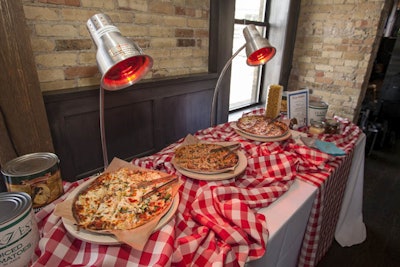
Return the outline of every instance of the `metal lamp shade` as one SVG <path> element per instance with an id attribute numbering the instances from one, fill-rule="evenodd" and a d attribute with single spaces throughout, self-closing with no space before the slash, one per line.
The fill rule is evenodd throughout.
<path id="1" fill-rule="evenodd" d="M 215 87 L 213 96 L 212 100 L 210 118 L 210 126 L 214 126 L 216 122 L 216 113 L 217 99 L 220 85 L 225 74 L 227 70 L 231 64 L 234 58 L 246 47 L 247 63 L 250 66 L 257 66 L 262 65 L 269 61 L 276 53 L 276 49 L 272 47 L 268 40 L 262 37 L 261 36 L 253 24 L 251 24 L 246 26 L 243 30 L 243 34 L 245 38 L 246 43 L 238 49 L 226 63 L 221 72 L 218 79 Z"/>
<path id="2" fill-rule="evenodd" d="M 262 37 L 257 30 L 253 24 L 250 24 L 243 29 L 243 33 L 246 41 L 246 46 L 247 64 L 251 66 L 256 66 L 264 64 L 270 60 L 276 53 L 276 49 L 271 45 L 267 39 Z"/>
<path id="3" fill-rule="evenodd" d="M 106 14 L 96 14 L 87 21 L 87 27 L 94 42 L 97 48 L 96 60 L 99 70 L 102 75 L 100 86 L 99 106 L 100 120 L 100 131 L 104 165 L 105 170 L 108 166 L 108 160 L 107 145 L 105 133 L 104 112 L 104 90 L 108 90 L 113 91 L 125 88 L 135 83 L 145 76 L 147 72 L 151 69 L 153 62 L 152 58 L 144 54 L 140 48 L 133 42 L 122 36 L 118 28 L 112 24 L 111 20 Z"/>
<path id="4" fill-rule="evenodd" d="M 117 90 L 125 88 L 135 83 L 145 76 L 151 68 L 153 64 L 153 60 L 150 56 L 143 54 L 142 50 L 135 43 L 123 36 L 121 34 L 118 28 L 112 24 L 111 20 L 106 14 L 96 14 L 87 21 L 87 27 L 93 40 L 97 47 L 96 59 L 99 70 L 102 75 L 101 82 L 101 87 L 107 90 Z"/>

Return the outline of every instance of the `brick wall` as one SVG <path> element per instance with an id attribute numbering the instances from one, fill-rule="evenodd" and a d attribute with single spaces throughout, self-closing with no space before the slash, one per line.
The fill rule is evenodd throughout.
<path id="1" fill-rule="evenodd" d="M 86 22 L 93 14 L 104 13 L 110 16 L 115 25 L 119 28 L 123 35 L 134 40 L 138 43 L 141 48 L 154 59 L 154 65 L 152 71 L 144 78 L 148 79 L 206 72 L 208 72 L 209 0 L 34 0 L 23 0 L 24 10 L 27 23 L 31 31 L 31 42 L 42 92 L 86 86 L 98 85 L 100 78 L 95 59 L 95 47 L 86 28 Z"/>
<path id="2" fill-rule="evenodd" d="M 148 79 L 204 72 L 208 71 L 209 0 L 30 0 L 23 0 L 26 19 L 31 31 L 31 41 L 42 92 L 84 86 L 98 85 L 100 79 L 95 60 L 95 48 L 86 28 L 86 21 L 95 13 L 107 13 L 124 35 L 135 40 L 154 60 L 153 70 L 144 78 Z M 372 66 L 382 33 L 385 15 L 390 8 L 388 0 L 302 0 L 291 75 L 288 90 L 294 90 L 305 87 L 313 89 L 315 95 L 321 96 L 330 106 L 330 112 L 351 119 L 355 117 L 362 101 Z"/>
<path id="3" fill-rule="evenodd" d="M 368 1 L 362 0 L 302 0 L 293 61 L 293 67 L 288 88 L 290 90 L 296 90 L 300 88 L 309 88 L 313 90 L 313 94 L 320 96 L 329 104 L 329 112 L 353 120 L 359 112 L 360 103 L 363 99 L 375 57 L 383 31 L 385 19 L 390 8 L 389 1 L 381 0 L 372 0 Z"/>

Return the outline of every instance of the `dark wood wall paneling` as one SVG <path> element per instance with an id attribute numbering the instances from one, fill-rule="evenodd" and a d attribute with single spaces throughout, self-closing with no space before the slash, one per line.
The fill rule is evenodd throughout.
<path id="1" fill-rule="evenodd" d="M 209 58 L 209 71 L 213 73 L 221 73 L 221 72 L 225 65 L 232 55 L 232 50 L 233 46 L 232 39 L 234 31 L 234 21 L 235 1 L 227 0 L 210 0 L 210 23 Z M 216 120 L 217 124 L 225 122 L 228 120 L 229 111 L 230 81 L 231 71 L 229 67 L 222 79 L 219 90 L 218 99 L 217 98 Z"/>
<path id="2" fill-rule="evenodd" d="M 115 157 L 127 160 L 155 153 L 170 144 L 189 134 L 208 127 L 210 123 L 211 100 L 217 77 L 217 74 L 202 74 L 164 80 L 142 82 L 123 90 L 111 92 L 105 92 L 105 126 L 109 160 Z M 64 180 L 71 181 L 82 178 L 102 170 L 103 164 L 99 125 L 99 88 L 88 88 L 84 90 L 72 90 L 44 93 L 44 99 L 56 154 L 60 159 L 60 168 Z"/>
<path id="3" fill-rule="evenodd" d="M 44 106 L 29 36 L 30 32 L 26 24 L 23 8 L 21 1 L 9 0 L 1 0 L 0 5 L 0 97 L 0 167 L 16 157 L 26 154 L 41 151 L 52 152 L 53 148 L 50 131 L 47 123 L 46 112 Z M 6 191 L 3 179 L 0 179 L 0 191 Z"/>

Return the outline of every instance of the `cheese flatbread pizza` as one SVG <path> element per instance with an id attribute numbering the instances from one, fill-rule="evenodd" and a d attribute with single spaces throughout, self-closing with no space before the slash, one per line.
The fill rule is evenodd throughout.
<path id="1" fill-rule="evenodd" d="M 238 163 L 239 159 L 237 153 L 233 152 L 228 148 L 218 144 L 196 143 L 198 144 L 194 144 L 184 145 L 176 149 L 174 158 L 174 162 L 177 166 L 186 170 L 197 172 L 206 173 L 215 173 L 224 172 L 232 169 L 236 167 Z"/>
<path id="2" fill-rule="evenodd" d="M 259 115 L 248 115 L 250 116 L 245 116 L 241 118 L 237 121 L 236 126 L 243 132 L 263 137 L 278 137 L 283 135 L 288 132 L 288 126 L 284 123 L 279 121 L 275 121 L 271 123 L 268 121 L 271 121 L 263 116 Z"/>
<path id="3" fill-rule="evenodd" d="M 160 172 L 149 170 L 131 170 L 127 168 L 122 168 L 114 172 L 102 174 L 97 178 L 87 187 L 77 194 L 72 205 L 72 213 L 77 222 L 78 228 L 95 231 L 131 230 L 148 222 L 169 208 L 173 198 L 172 184 L 169 182 L 177 182 L 176 176 L 163 176 Z"/>

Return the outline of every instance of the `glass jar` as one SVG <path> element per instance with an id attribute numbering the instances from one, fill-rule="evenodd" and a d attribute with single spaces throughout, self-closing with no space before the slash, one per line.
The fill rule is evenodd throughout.
<path id="1" fill-rule="evenodd" d="M 325 132 L 325 130 L 324 123 L 321 121 L 316 121 L 312 120 L 308 132 L 311 134 L 321 134 Z"/>
<path id="2" fill-rule="evenodd" d="M 329 119 L 325 120 L 325 133 L 330 134 L 335 134 L 339 133 L 339 122 L 334 119 Z"/>

